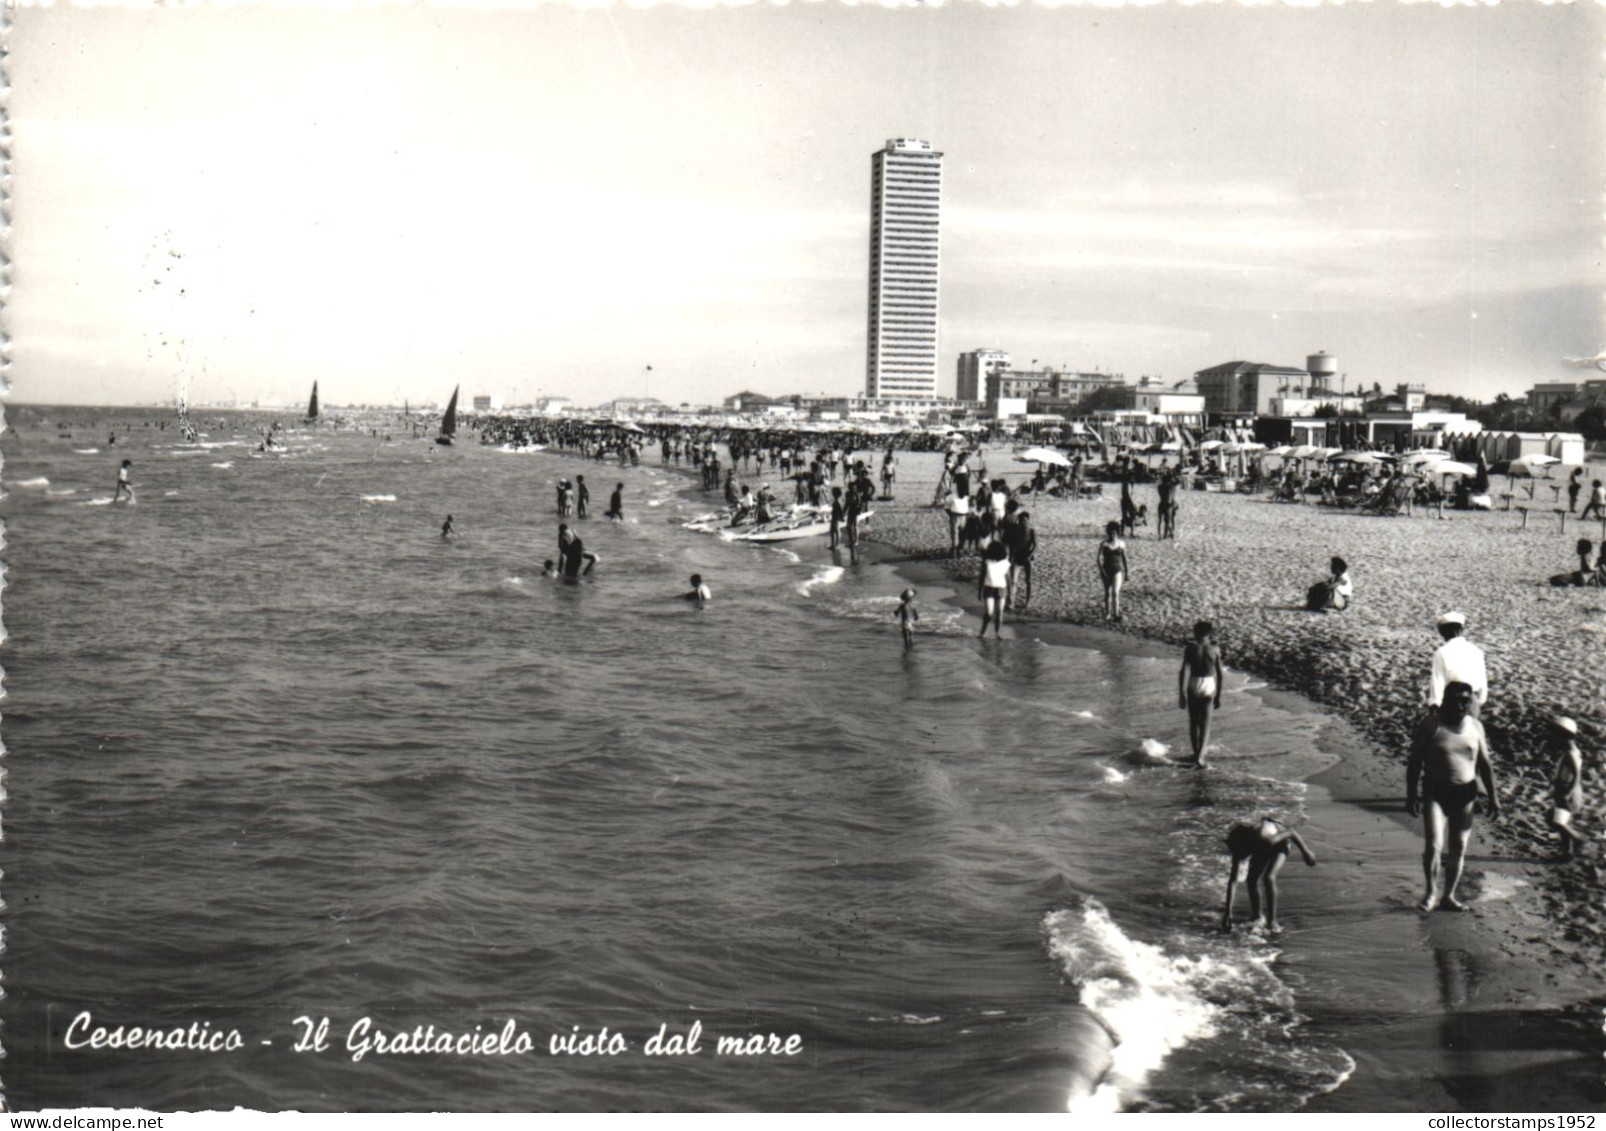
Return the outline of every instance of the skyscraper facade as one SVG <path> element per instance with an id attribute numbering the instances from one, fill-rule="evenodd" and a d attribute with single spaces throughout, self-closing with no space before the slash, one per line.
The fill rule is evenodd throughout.
<path id="1" fill-rule="evenodd" d="M 940 244 L 939 225 L 942 156 L 928 142 L 910 138 L 894 138 L 872 156 L 868 353 L 866 393 L 869 397 L 936 397 L 937 386 L 938 281 Z"/>

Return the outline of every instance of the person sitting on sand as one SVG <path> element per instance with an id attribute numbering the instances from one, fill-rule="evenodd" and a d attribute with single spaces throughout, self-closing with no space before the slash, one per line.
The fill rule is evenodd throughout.
<path id="1" fill-rule="evenodd" d="M 913 624 L 919 620 L 919 615 L 914 603 L 916 591 L 913 587 L 904 590 L 900 596 L 900 604 L 893 614 L 900 622 L 903 641 L 906 648 L 912 646 L 913 640 Z"/>
<path id="2" fill-rule="evenodd" d="M 1121 620 L 1120 599 L 1121 590 L 1129 573 L 1125 545 L 1121 538 L 1121 523 L 1112 520 L 1106 524 L 1106 537 L 1099 545 L 1097 552 L 1098 571 L 1104 586 L 1106 620 Z"/>
<path id="3" fill-rule="evenodd" d="M 1348 606 L 1353 597 L 1353 583 L 1348 572 L 1348 566 L 1344 559 L 1336 556 L 1330 559 L 1330 571 L 1328 577 L 1314 584 L 1307 594 L 1306 608 L 1310 611 L 1342 610 Z"/>
<path id="4" fill-rule="evenodd" d="M 1497 819 L 1501 812 L 1492 770 L 1492 760 L 1482 724 L 1472 714 L 1473 688 L 1463 681 L 1449 683 L 1438 711 L 1422 722 L 1414 735 L 1407 770 L 1407 809 L 1412 817 L 1424 815 L 1423 867 L 1426 891 L 1418 907 L 1426 913 L 1441 908 L 1455 912 L 1466 909 L 1455 897 L 1472 828 L 1480 781 L 1487 795 L 1490 815 Z"/>
<path id="5" fill-rule="evenodd" d="M 1219 650 L 1213 640 L 1213 627 L 1209 621 L 1199 621 L 1194 627 L 1194 640 L 1186 645 L 1179 674 L 1179 706 L 1189 712 L 1189 736 L 1195 765 L 1202 766 L 1208 743 L 1213 709 L 1219 708 L 1224 680 Z"/>
<path id="6" fill-rule="evenodd" d="M 1583 771 L 1582 755 L 1577 742 L 1578 726 L 1572 718 L 1556 717 L 1551 721 L 1547 748 L 1556 754 L 1556 762 L 1552 772 L 1552 808 L 1548 821 L 1563 839 L 1558 858 L 1568 861 L 1587 840 L 1572 827 L 1572 817 L 1583 805 L 1582 775 Z"/>
<path id="7" fill-rule="evenodd" d="M 1248 860 L 1247 884 L 1251 909 L 1251 923 L 1259 925 L 1264 905 L 1264 922 L 1268 932 L 1277 933 L 1283 930 L 1276 917 L 1278 895 L 1276 877 L 1293 847 L 1298 847 L 1307 866 L 1314 867 L 1317 862 L 1300 836 L 1267 815 L 1256 824 L 1236 824 L 1227 832 L 1226 841 L 1231 856 L 1225 905 L 1220 928 L 1225 931 L 1233 930 L 1233 911 L 1236 887 L 1242 862 Z"/>
<path id="8" fill-rule="evenodd" d="M 1575 546 L 1575 552 L 1578 558 L 1578 570 L 1550 576 L 1549 583 L 1552 587 L 1586 586 L 1596 584 L 1597 571 L 1591 567 L 1590 557 L 1594 549 L 1593 543 L 1588 539 L 1579 539 Z M 1602 561 L 1606 563 L 1606 552 L 1602 552 Z"/>

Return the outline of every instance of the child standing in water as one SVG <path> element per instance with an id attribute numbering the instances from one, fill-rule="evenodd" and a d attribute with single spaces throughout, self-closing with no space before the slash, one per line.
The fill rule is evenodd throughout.
<path id="1" fill-rule="evenodd" d="M 126 492 L 130 503 L 134 502 L 134 492 L 130 481 L 132 461 L 124 458 L 119 469 L 116 490 L 113 501 L 119 501 Z"/>
<path id="2" fill-rule="evenodd" d="M 893 615 L 900 620 L 902 637 L 906 648 L 912 646 L 913 640 L 913 623 L 919 621 L 919 614 L 913 602 L 917 591 L 913 588 L 908 588 L 900 595 L 900 604 Z"/>
<path id="3" fill-rule="evenodd" d="M 1121 617 L 1120 602 L 1120 593 L 1128 572 L 1125 544 L 1120 537 L 1122 527 L 1119 521 L 1109 521 L 1106 526 L 1106 537 L 1099 545 L 1097 554 L 1098 570 L 1104 586 L 1106 619 L 1119 621 Z"/>
<path id="4" fill-rule="evenodd" d="M 1219 708 L 1223 679 L 1219 650 L 1213 640 L 1213 627 L 1209 622 L 1201 621 L 1194 626 L 1194 640 L 1185 646 L 1179 677 L 1179 706 L 1189 712 L 1189 733 L 1194 765 L 1202 766 L 1208 744 L 1213 709 Z"/>
<path id="5" fill-rule="evenodd" d="M 1233 925 L 1232 914 L 1236 887 L 1241 863 L 1246 860 L 1249 864 L 1247 880 L 1253 923 L 1259 923 L 1262 913 L 1262 890 L 1264 894 L 1264 917 L 1267 931 L 1278 934 L 1282 929 L 1276 918 L 1277 894 L 1276 875 L 1288 857 L 1291 847 L 1298 847 L 1307 866 L 1314 867 L 1316 860 L 1298 834 L 1268 816 L 1263 818 L 1256 824 L 1237 824 L 1228 831 L 1226 841 L 1231 856 L 1225 907 L 1221 923 L 1221 930 L 1232 931 Z"/>

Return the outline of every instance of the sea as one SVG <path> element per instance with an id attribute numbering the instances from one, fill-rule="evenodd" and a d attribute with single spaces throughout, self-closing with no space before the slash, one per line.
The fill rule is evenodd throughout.
<path id="1" fill-rule="evenodd" d="M 683 528 L 718 504 L 649 448 L 640 467 L 424 437 L 287 422 L 280 449 L 258 450 L 268 416 L 197 411 L 198 440 L 182 438 L 169 411 L 11 406 L 5 443 L 4 740 L 4 1089 L 9 1109 L 92 1106 L 323 1111 L 1292 1111 L 1343 1088 L 1358 1066 L 1353 1046 L 1400 1008 L 1368 987 L 1335 989 L 1296 958 L 1302 933 L 1359 951 L 1381 921 L 1414 931 L 1409 883 L 1384 898 L 1363 875 L 1348 898 L 1314 902 L 1297 856 L 1283 874 L 1283 938 L 1219 931 L 1228 825 L 1266 813 L 1309 831 L 1311 775 L 1336 760 L 1323 741 L 1332 720 L 1229 674 L 1210 770 L 1180 767 L 1187 740 L 1170 651 L 1046 640 L 1023 629 L 978 641 L 975 600 L 918 577 L 919 636 L 905 650 L 893 614 L 912 573 L 883 554 L 828 550 L 822 538 L 761 547 Z M 599 561 L 578 583 L 542 576 L 556 549 L 556 481 L 585 476 L 592 516 L 569 519 Z M 111 502 L 121 460 L 130 459 L 135 503 Z M 713 589 L 706 608 L 683 599 L 695 572 Z M 600 517 L 617 483 L 625 521 Z"/>

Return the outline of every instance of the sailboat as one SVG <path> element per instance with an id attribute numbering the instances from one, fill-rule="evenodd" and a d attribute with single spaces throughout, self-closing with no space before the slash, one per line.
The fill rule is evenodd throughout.
<path id="1" fill-rule="evenodd" d="M 318 389 L 317 381 L 315 381 L 312 388 L 309 404 L 305 420 L 306 423 L 316 423 L 319 416 Z"/>
<path id="2" fill-rule="evenodd" d="M 448 445 L 452 444 L 456 429 L 456 421 L 459 387 L 454 387 L 454 391 L 449 401 L 443 416 L 439 433 L 435 440 L 437 444 Z"/>

